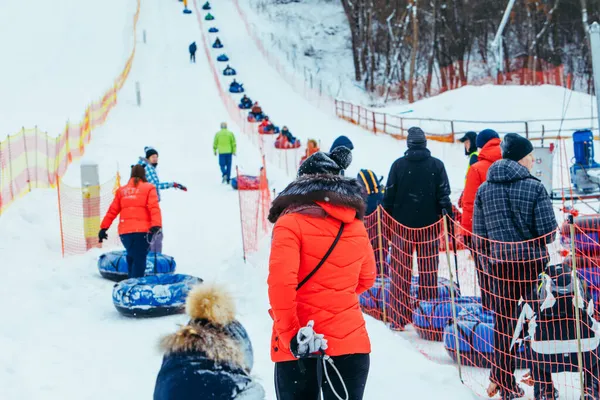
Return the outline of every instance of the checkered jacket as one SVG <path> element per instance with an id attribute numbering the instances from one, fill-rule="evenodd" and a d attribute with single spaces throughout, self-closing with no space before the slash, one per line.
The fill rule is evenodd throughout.
<path id="1" fill-rule="evenodd" d="M 156 187 L 159 201 L 161 200 L 160 191 L 161 190 L 172 188 L 174 187 L 174 182 L 160 182 L 157 174 L 156 169 L 146 158 L 140 157 L 138 164 L 144 166 L 146 171 L 146 180 L 150 183 L 154 184 Z"/>
<path id="2" fill-rule="evenodd" d="M 473 233 L 480 237 L 503 243 L 488 242 L 480 240 L 476 242 L 480 250 L 491 253 L 492 261 L 496 260 L 515 261 L 546 260 L 548 254 L 546 245 L 554 241 L 555 235 L 551 233 L 557 230 L 557 223 L 550 199 L 542 183 L 536 178 L 531 175 L 527 169 L 514 161 L 504 159 L 495 162 L 489 169 L 486 182 L 482 184 L 478 190 L 475 201 L 473 220 Z M 512 244 L 512 243 L 528 241 L 527 243 Z"/>

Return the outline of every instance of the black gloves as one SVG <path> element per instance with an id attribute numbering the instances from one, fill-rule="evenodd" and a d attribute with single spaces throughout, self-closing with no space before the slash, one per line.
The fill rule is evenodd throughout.
<path id="1" fill-rule="evenodd" d="M 173 187 L 180 190 L 187 191 L 187 187 L 184 186 L 184 185 L 177 183 L 173 183 Z"/>
<path id="2" fill-rule="evenodd" d="M 101 229 L 98 234 L 99 242 L 100 243 L 104 242 L 102 241 L 108 239 L 107 230 L 105 229 Z"/>
<path id="3" fill-rule="evenodd" d="M 157 226 L 150 227 L 149 234 L 154 235 L 160 232 L 161 231 L 161 227 Z"/>

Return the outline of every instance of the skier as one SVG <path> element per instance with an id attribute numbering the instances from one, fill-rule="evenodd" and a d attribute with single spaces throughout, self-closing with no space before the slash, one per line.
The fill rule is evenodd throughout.
<path id="1" fill-rule="evenodd" d="M 492 288 L 489 279 L 488 266 L 490 262 L 485 254 L 478 254 L 474 249 L 471 233 L 472 231 L 473 208 L 477 191 L 481 185 L 487 178 L 487 173 L 491 165 L 502 158 L 500 146 L 501 141 L 496 132 L 490 130 L 486 130 L 477 135 L 476 145 L 479 150 L 478 155 L 478 161 L 471 165 L 468 170 L 466 179 L 465 188 L 461 197 L 463 211 L 461 223 L 465 245 L 470 249 L 475 262 L 481 293 L 483 307 L 487 309 L 491 309 L 491 292 Z M 490 131 L 494 134 L 486 134 L 486 131 Z"/>
<path id="2" fill-rule="evenodd" d="M 158 151 L 150 146 L 144 148 L 146 158 L 140 157 L 138 163 L 145 168 L 146 180 L 155 186 L 157 190 L 158 201 L 160 202 L 161 199 L 160 190 L 172 188 L 184 191 L 187 191 L 187 187 L 181 184 L 174 182 L 160 182 L 156 169 L 158 165 Z M 164 236 L 164 232 L 161 228 L 160 232 L 153 235 L 152 242 L 150 245 L 150 251 L 158 253 L 162 253 L 162 247 Z"/>
<path id="3" fill-rule="evenodd" d="M 196 42 L 192 42 L 189 47 L 190 59 L 190 61 L 195 63 L 196 61 L 195 54 L 197 50 L 197 47 Z"/>
<path id="4" fill-rule="evenodd" d="M 100 243 L 108 238 L 107 231 L 116 217 L 120 214 L 120 220 L 118 230 L 121 241 L 127 251 L 128 277 L 133 278 L 143 277 L 146 269 L 146 259 L 152 237 L 160 232 L 162 224 L 161 214 L 156 187 L 146 181 L 146 171 L 142 165 L 134 165 L 131 169 L 131 175 L 128 183 L 117 190 L 114 199 L 101 224 L 101 228 L 98 235 Z"/>
<path id="5" fill-rule="evenodd" d="M 537 277 L 543 270 L 550 258 L 546 246 L 554 241 L 557 224 L 552 204 L 543 184 L 529 173 L 534 166 L 533 147 L 529 140 L 514 133 L 508 133 L 501 144 L 502 159 L 492 164 L 487 173 L 487 180 L 479 187 L 475 200 L 473 218 L 473 231 L 476 251 L 487 255 L 496 261 L 490 265 L 490 277 L 494 283 L 494 298 L 492 305 L 495 317 L 494 342 L 494 357 L 487 394 L 491 397 L 500 392 L 503 399 L 513 399 L 523 396 L 523 391 L 516 382 L 514 375 L 516 360 L 510 349 L 515 326 L 514 318 L 520 298 L 528 299 L 535 290 Z"/>
<path id="6" fill-rule="evenodd" d="M 221 122 L 221 130 L 217 132 L 214 139 L 213 149 L 215 157 L 218 152 L 219 160 L 222 176 L 222 183 L 230 184 L 231 172 L 232 156 L 236 155 L 236 140 L 234 134 L 227 129 L 227 122 Z"/>
<path id="7" fill-rule="evenodd" d="M 235 320 L 235 305 L 232 296 L 219 287 L 202 284 L 192 289 L 186 300 L 186 311 L 190 318 L 188 324 L 183 326 L 175 333 L 164 337 L 161 342 L 161 347 L 165 354 L 156 382 L 154 392 L 154 400 L 238 399 L 265 400 L 264 388 L 250 375 L 253 364 L 252 346 L 245 330 L 240 323 Z"/>
<path id="8" fill-rule="evenodd" d="M 408 148 L 404 156 L 395 161 L 390 170 L 383 202 L 384 209 L 401 225 L 399 234 L 393 235 L 394 241 L 392 248 L 392 277 L 394 289 L 399 292 L 393 295 L 398 301 L 397 306 L 392 308 L 400 312 L 393 324 L 394 329 L 403 330 L 405 325 L 412 322 L 412 310 L 408 308 L 413 264 L 413 252 L 416 248 L 419 277 L 418 300 L 433 300 L 437 294 L 440 224 L 436 224 L 440 219 L 444 210 L 452 217 L 452 205 L 449 197 L 451 192 L 448 177 L 443 162 L 431 156 L 430 151 L 426 148 L 427 140 L 424 132 L 419 127 L 413 127 L 408 130 L 407 144 Z M 418 229 L 434 225 L 426 230 Z"/>
<path id="9" fill-rule="evenodd" d="M 362 400 L 369 369 L 371 347 L 363 316 L 359 307 L 358 295 L 367 290 L 374 284 L 376 275 L 374 254 L 363 221 L 365 207 L 361 188 L 355 179 L 347 179 L 339 175 L 352 162 L 349 148 L 339 147 L 329 154 L 319 152 L 312 155 L 300 166 L 297 179 L 285 188 L 274 201 L 268 218 L 274 224 L 269 265 L 268 291 L 271 308 L 268 312 L 274 321 L 271 345 L 271 358 L 275 363 L 275 384 L 277 400 L 317 400 L 320 391 L 317 371 L 322 360 L 316 352 L 323 352 L 333 360 L 343 379 L 351 400 Z M 337 399 L 333 391 L 344 393 L 339 382 L 333 380 L 322 385 L 324 400 Z M 327 365 L 330 377 L 338 376 Z"/>

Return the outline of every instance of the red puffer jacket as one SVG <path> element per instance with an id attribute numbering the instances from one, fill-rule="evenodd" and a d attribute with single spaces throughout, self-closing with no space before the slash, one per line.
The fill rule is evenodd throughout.
<path id="1" fill-rule="evenodd" d="M 272 334 L 271 357 L 274 362 L 296 360 L 290 350 L 290 342 L 302 326 L 313 320 L 315 332 L 323 334 L 328 341 L 327 354 L 331 356 L 358 353 L 370 353 L 371 347 L 363 316 L 359 306 L 358 295 L 372 287 L 376 277 L 375 256 L 364 225 L 361 219 L 364 214 L 364 202 L 360 194 L 361 190 L 356 181 L 335 177 L 312 176 L 300 178 L 287 187 L 273 203 L 270 216 L 272 222 L 277 221 L 273 231 L 268 280 L 270 304 L 272 308 L 269 312 L 274 321 Z M 296 292 L 296 287 L 319 263 L 332 244 L 339 231 L 341 222 L 346 224 L 340 240 L 328 259 L 316 273 Z M 332 179 L 336 182 L 326 182 Z"/>
<path id="2" fill-rule="evenodd" d="M 132 178 L 126 186 L 119 188 L 109 209 L 101 224 L 101 229 L 108 229 L 116 217 L 120 214 L 120 220 L 118 229 L 119 235 L 131 233 L 139 233 L 148 232 L 152 226 L 162 226 L 161 211 L 159 205 L 156 188 L 153 184 L 145 182 L 139 182 L 136 187 Z"/>
<path id="3" fill-rule="evenodd" d="M 479 153 L 478 162 L 474 163 L 468 170 L 465 187 L 462 197 L 462 201 L 463 213 L 461 223 L 465 234 L 469 235 L 472 230 L 472 224 L 474 204 L 477 191 L 481 185 L 486 181 L 488 170 L 493 163 L 502 158 L 500 145 L 501 139 L 495 138 L 488 141 Z"/>

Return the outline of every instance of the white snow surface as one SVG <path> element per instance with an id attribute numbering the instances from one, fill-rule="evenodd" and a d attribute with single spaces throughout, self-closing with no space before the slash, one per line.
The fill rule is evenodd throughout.
<path id="1" fill-rule="evenodd" d="M 99 161 L 102 182 L 113 176 L 118 167 L 124 177 L 143 150 L 149 144 L 160 152 L 159 176 L 166 181 L 176 181 L 188 186 L 189 192 L 163 190 L 161 203 L 165 228 L 165 252 L 177 259 L 178 272 L 196 275 L 208 282 L 222 283 L 235 295 L 239 317 L 251 336 L 255 351 L 255 375 L 267 390 L 267 399 L 274 399 L 273 365 L 269 358 L 270 322 L 266 287 L 268 243 L 244 265 L 239 225 L 238 194 L 221 183 L 217 161 L 212 154 L 212 139 L 221 121 L 228 120 L 201 46 L 203 34 L 194 15 L 183 15 L 181 3 L 158 0 L 143 1 L 139 24 L 148 31 L 148 44 L 140 44 L 130 77 L 123 89 L 118 104 L 102 130 L 95 135 L 81 162 Z M 0 365 L 0 399 L 150 399 L 162 357 L 157 348 L 158 339 L 187 321 L 184 315 L 138 321 L 120 316 L 111 304 L 112 283 L 99 277 L 95 262 L 102 251 L 94 250 L 85 255 L 61 259 L 58 215 L 55 191 L 38 190 L 15 202 L 0 219 L 0 252 L 4 275 L 0 281 L 0 297 L 5 305 L 0 331 L 0 352 L 6 361 Z M 326 151 L 339 134 L 349 135 L 355 145 L 349 176 L 366 167 L 385 175 L 391 163 L 405 151 L 405 143 L 388 137 L 377 136 L 317 110 L 288 86 L 261 56 L 250 39 L 230 0 L 212 3 L 216 20 L 211 25 L 217 26 L 225 48 L 211 54 L 227 53 L 250 97 L 259 100 L 268 114 L 278 123 L 287 125 L 299 139 L 318 138 Z M 373 348 L 366 399 L 467 399 L 477 397 L 459 381 L 456 367 L 427 360 L 406 338 L 412 335 L 391 333 L 381 322 L 365 317 Z M 433 154 L 445 161 L 453 188 L 462 188 L 466 161 L 461 146 L 429 142 Z M 79 113 L 75 99 L 80 92 L 94 98 L 105 86 L 82 88 L 86 80 L 64 80 L 64 96 L 53 106 L 64 107 L 65 113 Z M 242 135 L 238 133 L 238 156 L 235 161 L 246 173 L 257 173 L 260 164 L 259 151 Z M 111 82 L 131 47 L 131 36 L 106 45 L 105 62 L 115 66 L 102 82 Z M 30 22 L 27 12 L 32 2 L 12 6 L 5 22 L 16 31 Z M 70 34 L 45 43 L 49 53 L 75 47 L 82 36 Z M 270 164 L 269 178 L 275 190 L 281 190 L 290 179 Z M 112 11 L 114 20 L 130 24 L 133 6 L 129 2 L 119 11 Z M 73 163 L 64 179 L 67 184 L 78 185 L 80 164 Z M 21 68 L 13 68 L 13 75 L 22 70 L 20 90 L 31 88 L 25 77 L 32 73 L 24 60 Z M 57 21 L 70 22 L 72 10 L 58 7 L 51 12 Z M 193 41 L 198 42 L 197 64 L 189 64 L 187 47 Z M 143 103 L 139 109 L 135 104 L 134 82 L 141 82 Z M 80 52 L 65 52 L 68 61 L 79 62 Z M 44 70 L 44 81 L 54 81 L 54 69 Z M 0 92 L 0 104 L 11 103 L 4 91 Z M 231 78 L 222 78 L 220 84 L 227 88 Z M 87 5 L 78 4 L 81 13 L 88 13 Z M 532 107 L 532 117 L 542 112 Z M 465 110 L 465 117 L 478 118 Z M 432 114 L 440 108 L 432 105 Z M 540 92 L 540 98 L 550 95 Z"/>

